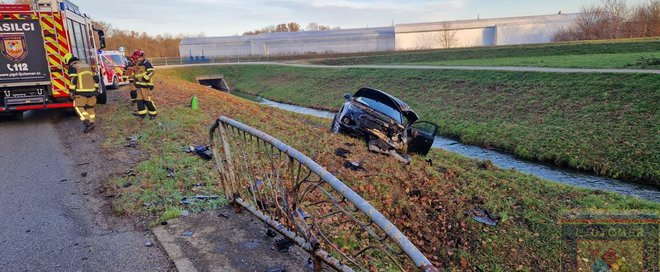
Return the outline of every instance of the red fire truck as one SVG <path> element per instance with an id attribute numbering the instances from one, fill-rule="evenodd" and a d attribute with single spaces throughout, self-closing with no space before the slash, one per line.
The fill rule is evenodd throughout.
<path id="1" fill-rule="evenodd" d="M 101 51 L 101 70 L 103 75 L 104 85 L 108 87 L 108 88 L 117 89 L 121 86 L 130 83 L 124 79 L 125 69 L 128 63 L 128 61 L 126 57 L 122 51 Z"/>
<path id="2" fill-rule="evenodd" d="M 105 47 L 104 32 L 94 28 L 91 20 L 87 15 L 80 12 L 79 7 L 67 0 L 37 0 L 32 5 L 0 4 L 0 47 L 2 55 L 0 59 L 0 113 L 11 113 L 20 118 L 26 110 L 73 108 L 68 89 L 70 82 L 67 73 L 67 66 L 63 59 L 67 53 L 71 53 L 82 61 L 91 65 L 96 72 L 100 71 L 100 64 L 99 50 Z M 104 104 L 106 100 L 105 86 L 100 82 L 101 93 L 98 98 L 99 103 Z M 101 45 L 97 46 L 96 37 Z"/>

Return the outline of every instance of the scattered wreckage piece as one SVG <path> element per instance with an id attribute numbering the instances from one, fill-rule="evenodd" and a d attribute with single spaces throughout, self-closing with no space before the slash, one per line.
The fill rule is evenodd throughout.
<path id="1" fill-rule="evenodd" d="M 167 172 L 167 176 L 165 177 L 171 178 L 175 178 L 175 171 L 176 173 L 175 169 L 174 169 L 167 167 L 165 169 Z"/>
<path id="2" fill-rule="evenodd" d="M 376 269 L 387 271 L 417 271 L 433 272 L 438 271 L 417 247 L 394 225 L 382 214 L 350 188 L 311 159 L 293 148 L 263 132 L 223 116 L 214 123 L 210 130 L 211 147 L 226 199 L 233 205 L 236 212 L 247 210 L 294 244 L 310 253 L 314 271 L 321 271 L 325 265 L 339 271 L 369 271 Z M 351 242 L 346 244 L 346 238 Z"/>
<path id="3" fill-rule="evenodd" d="M 193 153 L 205 160 L 209 161 L 213 159 L 213 155 L 211 151 L 209 146 L 199 145 L 197 147 L 191 146 L 188 147 L 183 150 L 188 153 Z"/>
<path id="4" fill-rule="evenodd" d="M 186 205 L 192 205 L 196 203 L 213 200 L 218 200 L 220 196 L 214 195 L 195 195 L 197 196 L 189 197 L 183 197 L 181 201 L 181 204 Z"/>
<path id="5" fill-rule="evenodd" d="M 497 226 L 502 218 L 500 217 L 502 216 L 492 214 L 489 210 L 485 209 L 473 209 L 465 213 L 470 216 L 476 221 L 483 224 L 491 226 Z"/>
<path id="6" fill-rule="evenodd" d="M 343 133 L 367 140 L 370 151 L 390 155 L 407 164 L 411 161 L 410 153 L 426 155 L 432 146 L 438 129 L 437 125 L 429 122 L 419 121 L 419 116 L 403 101 L 380 90 L 369 88 L 362 88 L 353 95 L 347 94 L 343 97 L 347 100 L 332 121 L 331 130 L 335 133 Z"/>
<path id="7" fill-rule="evenodd" d="M 349 160 L 346 160 L 344 166 L 344 167 L 353 171 L 365 171 L 364 167 L 362 166 L 366 163 L 362 162 L 358 162 Z"/>
<path id="8" fill-rule="evenodd" d="M 335 150 L 335 155 L 345 158 L 348 158 L 348 155 L 351 154 L 351 151 L 348 150 L 343 148 L 339 148 Z"/>
<path id="9" fill-rule="evenodd" d="M 129 142 L 124 146 L 127 147 L 136 148 L 138 145 L 138 140 L 142 137 L 138 136 L 132 136 L 125 139 Z"/>

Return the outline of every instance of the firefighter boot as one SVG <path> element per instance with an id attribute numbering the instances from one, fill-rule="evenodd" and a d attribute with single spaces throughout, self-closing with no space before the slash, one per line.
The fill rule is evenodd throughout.
<path id="1" fill-rule="evenodd" d="M 90 131 L 91 121 L 88 120 L 84 120 L 83 122 L 84 126 L 85 124 L 84 133 L 89 133 Z"/>
<path id="2" fill-rule="evenodd" d="M 92 132 L 95 128 L 96 127 L 96 123 L 94 122 L 90 122 L 88 126 L 87 124 L 85 129 L 84 132 L 85 133 L 87 133 Z"/>
<path id="3" fill-rule="evenodd" d="M 155 106 L 155 104 L 154 102 L 149 100 L 150 101 L 145 101 L 145 106 L 146 106 L 151 120 L 155 120 L 158 113 L 158 112 Z"/>

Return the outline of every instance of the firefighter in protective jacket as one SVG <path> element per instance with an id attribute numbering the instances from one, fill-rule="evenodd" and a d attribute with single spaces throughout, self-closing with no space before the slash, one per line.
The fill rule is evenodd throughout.
<path id="1" fill-rule="evenodd" d="M 131 57 L 126 58 L 128 59 L 127 63 L 125 67 L 125 72 L 123 78 L 124 81 L 128 81 L 130 83 L 129 86 L 129 91 L 132 105 L 135 106 L 137 101 L 137 90 L 135 76 L 135 64 L 136 60 L 134 60 L 131 55 Z"/>
<path id="2" fill-rule="evenodd" d="M 98 88 L 99 77 L 93 71 L 91 66 L 81 61 L 70 53 L 65 55 L 64 60 L 68 66 L 68 73 L 71 83 L 69 86 L 70 95 L 73 100 L 74 108 L 81 121 L 83 121 L 85 126 L 84 133 L 89 133 L 96 127 L 96 114 L 94 108 L 97 102 Z"/>
<path id="3" fill-rule="evenodd" d="M 143 50 L 136 50 L 131 57 L 135 62 L 135 82 L 137 89 L 137 99 L 138 117 L 144 118 L 148 113 L 151 119 L 155 119 L 158 113 L 155 104 L 153 100 L 154 96 L 154 81 L 153 77 L 155 73 L 155 70 L 151 63 L 145 59 Z"/>

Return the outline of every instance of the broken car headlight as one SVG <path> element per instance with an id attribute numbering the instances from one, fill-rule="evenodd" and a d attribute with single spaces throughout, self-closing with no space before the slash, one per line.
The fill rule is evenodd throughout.
<path id="1" fill-rule="evenodd" d="M 354 125 L 357 123 L 349 117 L 348 116 L 344 116 L 342 119 L 342 122 L 347 125 Z"/>

